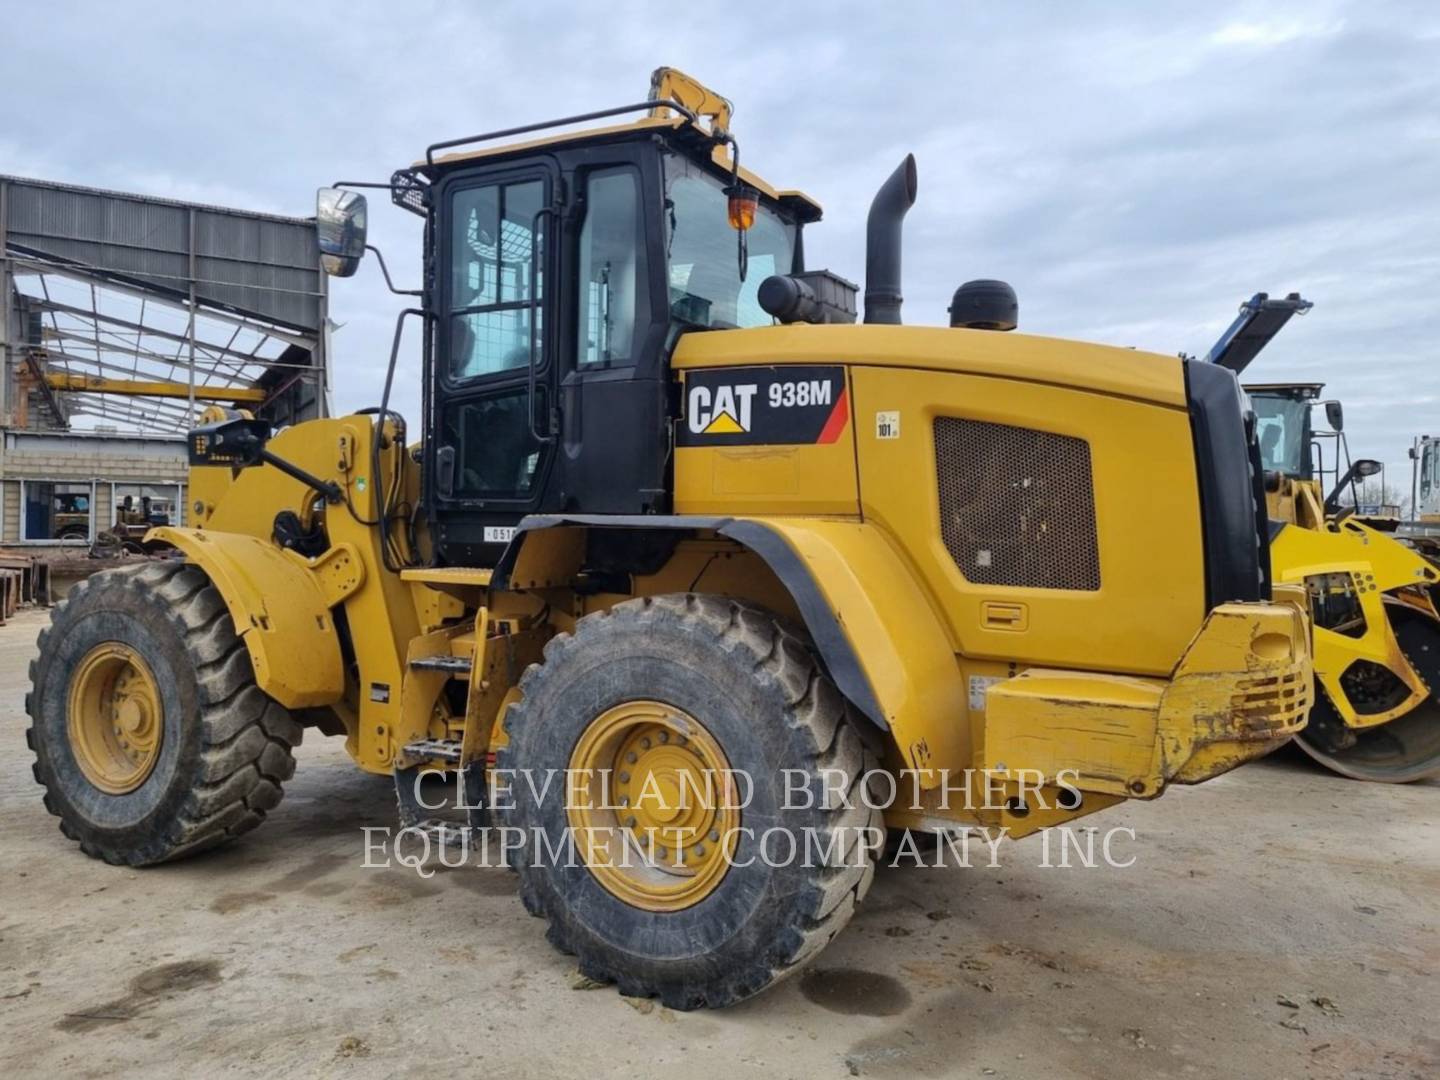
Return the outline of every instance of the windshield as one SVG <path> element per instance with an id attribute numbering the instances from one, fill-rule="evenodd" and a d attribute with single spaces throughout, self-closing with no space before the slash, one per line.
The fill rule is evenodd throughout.
<path id="1" fill-rule="evenodd" d="M 1251 396 L 1251 403 L 1257 419 L 1257 432 L 1263 468 L 1268 471 L 1280 471 L 1290 476 L 1303 478 L 1308 476 L 1307 433 L 1310 406 L 1308 401 L 1285 397 L 1259 394 Z"/>
<path id="2" fill-rule="evenodd" d="M 757 296 L 760 283 L 771 274 L 792 272 L 796 228 L 761 203 L 747 238 L 749 255 L 746 281 L 740 282 L 736 232 L 729 226 L 724 184 L 694 163 L 677 155 L 666 155 L 666 197 L 670 308 L 672 316 L 692 325 L 713 328 L 738 328 L 770 325 L 774 319 L 760 307 Z"/>

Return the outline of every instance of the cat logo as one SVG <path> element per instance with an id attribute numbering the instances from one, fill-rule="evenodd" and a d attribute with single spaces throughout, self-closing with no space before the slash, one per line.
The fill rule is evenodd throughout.
<path id="1" fill-rule="evenodd" d="M 690 432 L 699 435 L 743 434 L 751 431 L 753 401 L 759 385 L 752 383 L 740 385 L 723 384 L 713 388 L 703 385 L 691 386 L 688 397 L 687 421 Z"/>
<path id="2" fill-rule="evenodd" d="M 744 368 L 697 370 L 686 373 L 684 417 L 676 424 L 676 446 L 683 447 L 775 446 L 837 443 L 848 429 L 849 405 L 844 368 L 832 365 L 756 365 Z"/>

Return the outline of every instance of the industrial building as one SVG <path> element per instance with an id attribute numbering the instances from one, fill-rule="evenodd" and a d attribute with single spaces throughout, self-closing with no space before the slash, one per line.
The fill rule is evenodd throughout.
<path id="1" fill-rule="evenodd" d="M 313 221 L 0 175 L 0 545 L 75 555 L 89 551 L 103 532 L 140 533 L 147 524 L 181 524 L 187 518 L 185 432 L 208 406 L 245 408 L 280 425 L 327 414 L 326 279 L 320 268 Z"/>

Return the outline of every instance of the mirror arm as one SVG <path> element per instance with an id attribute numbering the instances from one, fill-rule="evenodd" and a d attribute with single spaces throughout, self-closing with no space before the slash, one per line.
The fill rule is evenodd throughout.
<path id="1" fill-rule="evenodd" d="M 417 289 L 400 289 L 395 286 L 392 279 L 382 253 L 375 245 L 366 244 L 365 251 L 373 252 L 379 264 L 387 287 L 393 294 L 409 296 L 423 296 L 423 290 Z"/>
<path id="2" fill-rule="evenodd" d="M 332 504 L 340 503 L 343 499 L 343 493 L 339 485 L 334 482 L 321 479 L 262 447 L 258 452 L 258 460 L 274 467 L 289 476 L 314 490 Z"/>
<path id="3" fill-rule="evenodd" d="M 1352 463 L 1344 475 L 1339 478 L 1335 486 L 1324 501 L 1324 508 L 1327 513 L 1336 513 L 1339 509 L 1339 498 L 1347 486 L 1350 490 L 1353 504 L 1358 508 L 1360 489 L 1359 480 L 1368 477 L 1359 469 L 1365 458 L 1358 462 Z M 1380 471 L 1368 475 L 1384 475 Z M 1382 481 L 1382 503 L 1383 501 L 1383 479 Z"/>

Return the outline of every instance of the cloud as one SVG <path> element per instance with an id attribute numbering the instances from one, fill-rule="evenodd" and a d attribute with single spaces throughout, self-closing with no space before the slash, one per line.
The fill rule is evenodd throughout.
<path id="1" fill-rule="evenodd" d="M 806 235 L 807 259 L 856 280 L 862 276 L 865 210 L 875 188 L 908 150 L 919 158 L 920 199 L 906 222 L 906 321 L 942 323 L 952 290 L 969 277 L 1004 277 L 1018 288 L 1022 330 L 1139 346 L 1164 353 L 1203 352 L 1251 293 L 1300 291 L 1317 304 L 1256 360 L 1256 378 L 1313 378 L 1347 401 L 1352 450 L 1386 459 L 1400 476 L 1411 432 L 1440 429 L 1440 120 L 1440 8 L 1421 0 L 1380 5 L 1340 0 L 1190 3 L 835 4 L 803 26 L 758 8 L 742 29 L 622 0 L 565 12 L 533 3 L 233 4 L 222 19 L 206 8 L 23 6 L 8 14 L 7 107 L 0 114 L 0 170 L 308 215 L 315 187 L 340 179 L 383 179 L 438 139 L 636 100 L 657 65 L 678 65 L 733 99 L 746 162 L 780 186 L 802 188 L 825 204 L 825 219 Z M 346 410 L 376 403 L 399 298 L 387 293 L 373 264 L 332 287 L 335 400 Z M 370 230 L 401 285 L 419 281 L 420 221 L 374 199 Z M 408 336 L 395 384 L 397 399 L 414 421 L 419 398 L 419 349 Z M 55 79 L 56 55 L 85 56 Z"/>
<path id="2" fill-rule="evenodd" d="M 1227 23 L 1211 35 L 1209 40 L 1216 45 L 1229 45 L 1268 48 L 1307 38 L 1334 36 L 1342 31 L 1345 24 L 1343 19 L 1328 21 L 1308 21 L 1296 19 L 1251 22 L 1241 21 Z"/>

